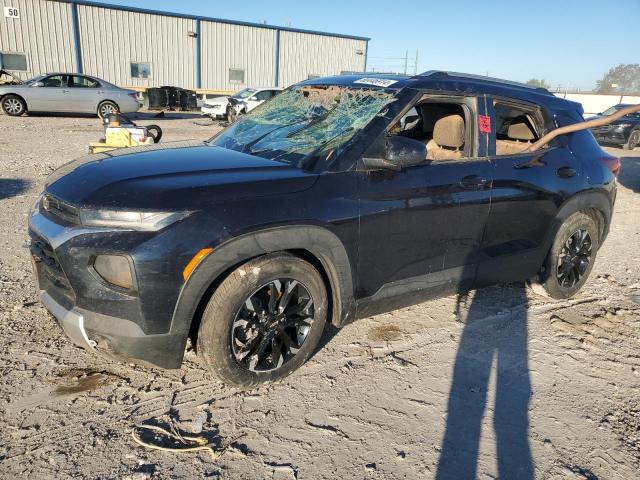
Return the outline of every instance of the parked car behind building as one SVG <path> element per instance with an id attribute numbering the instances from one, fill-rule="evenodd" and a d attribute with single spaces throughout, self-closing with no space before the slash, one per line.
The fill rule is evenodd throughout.
<path id="1" fill-rule="evenodd" d="M 124 89 L 95 77 L 71 73 L 47 73 L 27 81 L 19 85 L 0 86 L 0 103 L 4 112 L 11 116 L 19 116 L 27 112 L 91 113 L 103 118 L 116 111 L 123 113 L 130 113 L 138 111 L 141 104 L 135 91 Z"/>
<path id="2" fill-rule="evenodd" d="M 593 128 L 592 131 L 599 143 L 605 143 L 618 145 L 625 149 L 631 150 L 640 146 L 640 113 L 633 113 L 617 120 L 611 124 Z M 599 118 L 603 116 L 611 115 L 623 108 L 631 106 L 631 104 L 617 104 L 591 118 Z"/>
<path id="3" fill-rule="evenodd" d="M 283 89 L 274 87 L 268 88 L 246 88 L 237 92 L 230 96 L 221 96 L 206 100 L 201 109 L 202 113 L 213 118 L 226 118 L 233 122 L 237 116 L 249 112 L 265 101 L 278 94 Z"/>

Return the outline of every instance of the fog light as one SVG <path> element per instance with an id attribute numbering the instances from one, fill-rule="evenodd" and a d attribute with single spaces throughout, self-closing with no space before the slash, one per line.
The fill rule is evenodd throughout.
<path id="1" fill-rule="evenodd" d="M 93 266 L 95 270 L 102 279 L 109 283 L 125 289 L 133 289 L 133 278 L 129 261 L 127 257 L 118 255 L 96 255 Z"/>

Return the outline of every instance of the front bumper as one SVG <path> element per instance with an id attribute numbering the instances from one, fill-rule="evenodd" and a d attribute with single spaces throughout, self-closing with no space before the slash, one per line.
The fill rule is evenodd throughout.
<path id="1" fill-rule="evenodd" d="M 59 303 L 54 300 L 46 291 L 40 290 L 40 297 L 43 304 L 47 309 L 56 319 L 63 330 L 67 335 L 75 344 L 85 348 L 92 349 L 96 347 L 96 342 L 93 340 L 89 340 L 87 333 L 84 327 L 84 317 L 76 312 L 68 310 Z"/>
<path id="2" fill-rule="evenodd" d="M 94 246 L 101 250 L 100 240 L 108 239 L 120 241 L 132 232 L 115 232 L 111 229 L 87 228 L 75 226 L 66 226 L 55 222 L 37 210 L 29 218 L 29 228 L 32 241 L 31 252 L 38 291 L 43 304 L 74 343 L 84 348 L 114 357 L 166 368 L 179 368 L 182 362 L 188 331 L 184 328 L 174 328 L 171 316 L 173 309 L 160 306 L 165 299 L 158 290 L 158 284 L 151 285 L 143 300 L 143 290 L 132 295 L 112 290 L 95 276 L 88 267 Z M 169 315 L 167 321 L 161 324 L 157 322 L 162 314 Z M 158 309 L 150 310 L 149 305 L 158 305 Z M 160 288 L 167 283 L 159 279 Z M 159 272 L 154 264 L 155 276 Z M 144 278 L 144 270 L 139 274 Z"/>
<path id="3" fill-rule="evenodd" d="M 605 126 L 592 129 L 592 132 L 598 142 L 606 144 L 606 143 L 613 144 L 622 145 L 626 143 L 628 139 L 629 134 L 628 129 L 620 128 L 615 128 L 615 126 L 605 125 Z"/>
<path id="4" fill-rule="evenodd" d="M 221 107 L 215 107 L 209 106 L 205 104 L 201 108 L 201 113 L 204 115 L 208 115 L 217 118 L 222 117 L 226 115 L 226 109 Z"/>

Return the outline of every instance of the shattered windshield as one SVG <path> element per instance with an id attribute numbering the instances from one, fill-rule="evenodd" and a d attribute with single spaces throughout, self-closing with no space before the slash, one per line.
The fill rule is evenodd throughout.
<path id="1" fill-rule="evenodd" d="M 340 86 L 309 85 L 290 88 L 243 117 L 233 125 L 211 140 L 211 144 L 229 149 L 280 161 L 301 167 L 312 158 L 330 161 L 338 152 L 356 133 L 362 129 L 389 103 L 393 100 L 393 94 L 380 89 L 349 88 Z"/>

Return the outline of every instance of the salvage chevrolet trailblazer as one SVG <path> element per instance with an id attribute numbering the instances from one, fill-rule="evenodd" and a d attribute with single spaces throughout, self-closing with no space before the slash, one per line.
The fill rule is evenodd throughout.
<path id="1" fill-rule="evenodd" d="M 581 105 L 553 96 L 546 90 L 489 78 L 443 72 L 428 72 L 415 76 L 348 75 L 310 80 L 294 85 L 205 142 L 167 143 L 90 156 L 67 164 L 51 176 L 29 220 L 33 261 L 42 301 L 74 342 L 88 349 L 167 368 L 179 368 L 190 336 L 202 361 L 228 383 L 245 387 L 282 378 L 304 363 L 315 350 L 327 323 L 340 327 L 354 320 L 440 296 L 500 282 L 533 281 L 554 298 L 570 298 L 584 285 L 610 226 L 620 161 L 602 151 L 588 129 L 558 136 L 548 142 L 543 138 L 549 131 L 583 121 Z"/>

